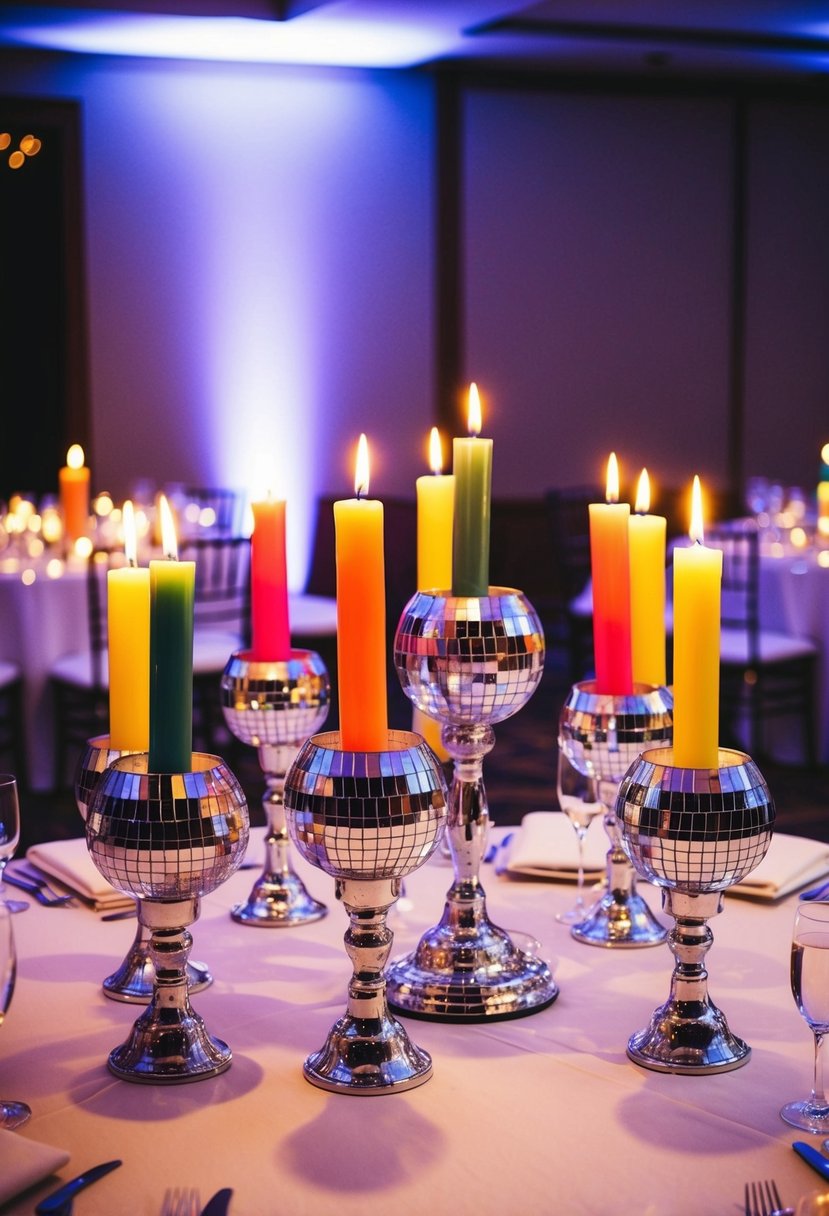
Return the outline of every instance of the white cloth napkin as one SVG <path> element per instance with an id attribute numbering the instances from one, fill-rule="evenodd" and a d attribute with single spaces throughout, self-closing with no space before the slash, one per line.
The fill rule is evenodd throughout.
<path id="1" fill-rule="evenodd" d="M 829 845 L 812 839 L 775 832 L 767 854 L 757 867 L 740 883 L 728 889 L 728 893 L 773 901 L 829 876 Z"/>
<path id="2" fill-rule="evenodd" d="M 96 911 L 111 910 L 130 907 L 134 901 L 132 897 L 116 890 L 99 872 L 90 858 L 85 837 L 66 840 L 41 843 L 30 847 L 25 855 L 33 864 L 79 895 L 93 906 Z"/>
<path id="3" fill-rule="evenodd" d="M 508 875 L 536 877 L 554 880 L 573 880 L 577 879 L 578 859 L 577 837 L 573 825 L 564 813 L 539 811 L 526 814 L 512 838 L 506 863 L 499 868 Z M 585 875 L 590 882 L 604 874 L 609 841 L 601 823 L 602 817 L 597 815 L 598 824 L 590 827 L 585 838 L 584 847 Z"/>
<path id="4" fill-rule="evenodd" d="M 0 1206 L 63 1167 L 71 1159 L 68 1152 L 29 1139 L 12 1131 L 0 1129 Z"/>

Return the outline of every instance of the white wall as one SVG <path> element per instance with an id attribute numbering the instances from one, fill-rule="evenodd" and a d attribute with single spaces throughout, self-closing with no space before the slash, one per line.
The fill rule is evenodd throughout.
<path id="1" fill-rule="evenodd" d="M 320 493 L 352 492 L 354 450 L 361 429 L 370 436 L 373 496 L 412 495 L 414 478 L 426 468 L 425 441 L 432 422 L 431 233 L 432 92 L 429 80 L 401 73 L 285 69 L 89 58 L 27 68 L 15 59 L 5 75 L 5 90 L 82 100 L 95 484 L 122 495 L 136 478 L 274 490 L 288 497 L 292 583 L 303 585 L 315 498 Z"/>

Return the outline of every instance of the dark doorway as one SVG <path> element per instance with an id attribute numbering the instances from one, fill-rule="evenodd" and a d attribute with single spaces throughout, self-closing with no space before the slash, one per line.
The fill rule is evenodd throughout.
<path id="1" fill-rule="evenodd" d="M 79 442 L 90 452 L 84 275 L 83 271 L 79 110 L 78 103 L 0 98 L 0 364 L 2 379 L 0 383 L 0 498 L 7 499 L 14 491 L 31 492 L 38 496 L 56 491 L 58 471 L 70 443 Z"/>

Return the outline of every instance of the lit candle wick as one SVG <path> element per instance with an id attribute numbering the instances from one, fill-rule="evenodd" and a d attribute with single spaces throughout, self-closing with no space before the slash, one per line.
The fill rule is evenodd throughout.
<path id="1" fill-rule="evenodd" d="M 355 479 L 354 483 L 355 495 L 358 501 L 368 496 L 369 484 L 369 462 L 367 440 L 365 433 L 361 433 L 359 438 L 355 470 Z"/>

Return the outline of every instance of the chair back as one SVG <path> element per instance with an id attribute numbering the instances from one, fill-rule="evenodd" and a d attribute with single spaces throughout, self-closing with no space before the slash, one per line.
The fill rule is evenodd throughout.
<path id="1" fill-rule="evenodd" d="M 241 533 L 245 503 L 245 495 L 237 490 L 218 488 L 185 486 L 175 490 L 175 500 L 179 510 L 185 513 L 184 526 L 192 528 L 195 537 L 201 529 L 213 536 L 234 537 Z M 206 511 L 213 513 L 213 522 L 206 522 L 202 519 L 190 519 L 188 508 L 198 508 L 199 515 Z"/>
<path id="2" fill-rule="evenodd" d="M 550 489 L 545 496 L 549 520 L 553 562 L 557 576 L 559 593 L 562 605 L 566 607 L 584 588 L 590 577 L 591 568 L 590 557 L 589 504 L 604 501 L 604 492 L 595 486 L 579 485 L 571 487 Z"/>
<path id="3" fill-rule="evenodd" d="M 705 527 L 705 545 L 720 549 L 723 555 L 721 610 L 721 630 L 746 635 L 748 664 L 755 664 L 760 658 L 760 566 L 759 531 L 754 520 L 741 517 Z"/>
<path id="4" fill-rule="evenodd" d="M 237 634 L 248 644 L 250 632 L 250 541 L 249 537 L 211 536 L 184 540 L 179 547 L 179 559 L 195 561 L 195 586 L 194 617 L 196 630 L 214 630 Z"/>
<path id="5" fill-rule="evenodd" d="M 109 570 L 123 566 L 125 561 L 123 550 L 98 547 L 93 550 L 88 560 L 86 580 L 87 602 L 87 623 L 92 683 L 94 688 L 105 689 L 107 684 L 105 660 L 108 646 L 107 575 Z"/>

